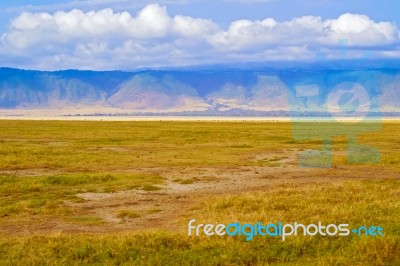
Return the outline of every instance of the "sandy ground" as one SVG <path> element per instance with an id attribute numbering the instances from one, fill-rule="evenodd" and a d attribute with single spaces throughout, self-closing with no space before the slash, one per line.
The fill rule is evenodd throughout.
<path id="1" fill-rule="evenodd" d="M 2 115 L 0 111 L 0 120 L 22 120 L 45 121 L 205 121 L 210 122 L 210 121 L 255 122 L 294 122 L 298 121 L 315 122 L 325 122 L 329 121 L 348 122 L 359 122 L 359 119 L 349 117 L 337 118 L 333 119 L 328 117 L 324 118 L 304 117 L 300 118 L 282 117 L 247 117 L 211 116 L 65 116 L 61 115 L 49 116 L 27 116 L 23 115 L 19 116 L 11 115 Z M 368 118 L 362 121 L 393 121 L 400 122 L 400 117 L 380 117 L 376 118 Z"/>
<path id="2" fill-rule="evenodd" d="M 276 121 L 290 121 L 290 117 L 230 117 L 208 116 L 0 116 L 0 120 L 32 120 L 36 121 L 41 120 L 72 121 L 269 121 L 267 122 Z"/>

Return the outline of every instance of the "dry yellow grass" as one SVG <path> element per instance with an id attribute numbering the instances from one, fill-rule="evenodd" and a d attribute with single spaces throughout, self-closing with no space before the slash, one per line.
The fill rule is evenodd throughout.
<path id="1" fill-rule="evenodd" d="M 399 123 L 384 123 L 382 131 L 370 134 L 362 134 L 359 138 L 360 143 L 372 145 L 381 151 L 381 162 L 376 165 L 347 165 L 345 154 L 347 139 L 342 135 L 334 139 L 334 168 L 323 171 L 302 171 L 297 177 L 291 152 L 321 147 L 320 140 L 293 141 L 290 123 L 157 122 L 0 121 L 0 215 L 1 219 L 0 260 L 4 265 L 56 265 L 60 264 L 125 265 L 137 264 L 142 265 L 255 265 L 400 265 L 400 193 L 399 180 L 400 160 Z M 227 167 L 245 172 L 253 168 L 246 176 L 258 175 L 262 178 L 284 178 L 273 173 L 285 173 L 289 161 L 294 176 L 285 177 L 283 184 L 275 181 L 261 191 L 252 188 L 243 193 L 239 184 L 237 191 L 209 194 L 209 199 L 198 197 L 187 199 L 191 207 L 179 217 L 179 231 L 171 231 L 162 228 L 147 233 L 107 232 L 109 222 L 100 217 L 86 214 L 86 210 L 73 207 L 88 201 L 77 196 L 83 193 L 105 195 L 131 190 L 151 197 L 152 193 L 166 193 L 162 186 L 169 182 L 182 187 L 195 186 L 199 181 L 211 187 L 221 181 L 221 177 L 215 174 L 199 175 L 205 167 L 221 170 Z M 313 223 L 320 221 L 331 223 L 347 222 L 353 225 L 381 225 L 385 231 L 385 237 L 349 237 L 345 238 L 309 237 L 293 237 L 284 242 L 279 239 L 257 237 L 248 243 L 244 238 L 214 237 L 189 238 L 186 234 L 187 221 L 192 217 L 204 223 L 275 221 Z M 44 233 L 39 230 L 40 221 L 64 223 L 81 228 L 101 228 L 103 233 Z M 113 215 L 128 223 L 153 215 L 162 215 L 165 211 L 162 205 L 136 211 L 132 208 L 121 208 Z M 198 177 L 166 177 L 167 168 L 199 170 Z M 263 169 L 268 175 L 257 174 L 258 169 Z M 319 124 L 329 129 L 330 124 Z M 31 230 L 19 231 L 30 226 Z M 332 179 L 328 182 L 326 176 Z"/>

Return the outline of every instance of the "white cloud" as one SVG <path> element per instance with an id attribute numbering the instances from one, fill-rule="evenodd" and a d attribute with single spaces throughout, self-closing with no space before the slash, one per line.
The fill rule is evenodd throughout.
<path id="1" fill-rule="evenodd" d="M 200 38 L 208 36 L 213 33 L 214 33 L 218 30 L 218 26 L 210 20 L 202 19 L 196 19 L 191 17 L 178 15 L 174 17 L 173 31 L 185 37 Z"/>
<path id="2" fill-rule="evenodd" d="M 399 34 L 395 25 L 389 22 L 375 22 L 365 15 L 353 14 L 346 13 L 342 15 L 337 19 L 325 21 L 325 25 L 330 31 L 331 39 L 347 39 L 349 45 L 357 45 L 366 46 L 390 44 L 398 40 Z"/>
<path id="3" fill-rule="evenodd" d="M 9 32 L 4 36 L 4 40 L 12 46 L 19 48 L 26 48 L 41 43 L 46 43 L 53 42 L 58 43 L 71 42 L 82 39 L 87 40 L 95 38 L 98 40 L 125 39 L 148 40 L 166 37 L 174 34 L 178 37 L 182 37 L 201 38 L 216 31 L 219 28 L 210 20 L 187 17 L 178 15 L 173 18 L 169 17 L 165 8 L 154 3 L 143 8 L 134 18 L 130 13 L 126 12 L 115 13 L 112 9 L 105 9 L 98 11 L 92 11 L 84 13 L 80 10 L 75 9 L 69 12 L 60 11 L 53 14 L 43 13 L 32 13 L 24 12 L 12 21 Z"/>
<path id="4" fill-rule="evenodd" d="M 364 46 L 368 47 L 391 44 L 398 41 L 398 31 L 395 25 L 388 22 L 375 22 L 366 16 L 355 14 L 343 14 L 339 18 L 325 21 L 320 17 L 310 16 L 302 17 L 283 22 L 278 22 L 272 19 L 267 19 L 260 21 L 239 20 L 232 23 L 227 31 L 221 32 L 211 37 L 210 41 L 217 47 L 225 48 L 235 50 L 242 50 L 248 47 L 261 46 L 262 49 L 266 46 L 289 45 L 337 45 L 338 40 L 346 39 L 349 46 Z"/>
<path id="5" fill-rule="evenodd" d="M 227 29 L 223 30 L 211 20 L 180 15 L 170 16 L 166 8 L 157 4 L 151 4 L 146 6 L 135 15 L 128 12 L 116 12 L 111 9 L 85 12 L 76 8 L 68 12 L 60 11 L 53 13 L 36 13 L 24 12 L 11 21 L 9 29 L 1 38 L 0 55 L 7 60 L 6 65 L 22 67 L 46 69 L 69 68 L 112 69 L 118 68 L 127 69 L 167 66 L 278 60 L 307 60 L 315 58 L 318 52 L 323 51 L 329 59 L 337 54 L 339 40 L 346 40 L 349 47 L 357 55 L 366 49 L 375 50 L 378 55 L 383 56 L 390 53 L 390 47 L 396 47 L 399 43 L 399 33 L 397 27 L 389 22 L 375 22 L 365 15 L 353 14 L 344 14 L 335 19 L 324 20 L 320 17 L 306 16 L 284 21 L 278 21 L 272 18 L 261 20 L 234 20 Z"/>
<path id="6" fill-rule="evenodd" d="M 75 39 L 105 38 L 109 38 L 113 35 L 122 35 L 126 37 L 147 38 L 161 37 L 165 35 L 171 21 L 167 15 L 165 9 L 156 5 L 151 5 L 144 8 L 135 19 L 128 12 L 115 13 L 110 9 L 106 9 L 95 12 L 93 11 L 85 13 L 76 9 L 69 12 L 60 11 L 52 15 L 45 13 L 23 13 L 11 22 L 10 32 L 6 34 L 5 39 L 10 44 L 19 48 L 24 48 L 41 43 L 71 41 Z"/>

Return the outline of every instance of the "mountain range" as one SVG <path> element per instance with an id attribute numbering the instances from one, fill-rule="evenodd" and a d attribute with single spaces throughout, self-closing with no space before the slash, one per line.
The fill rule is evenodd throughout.
<path id="1" fill-rule="evenodd" d="M 335 64 L 325 64 L 256 66 L 220 67 L 130 71 L 82 71 L 78 70 L 48 71 L 38 71 L 7 68 L 0 68 L 0 115 L 29 115 L 33 114 L 82 115 L 215 115 L 238 116 L 326 116 L 335 113 L 342 115 L 396 115 L 400 114 L 400 64 L 392 63 L 386 67 L 382 64 L 371 65 L 349 64 L 343 65 L 339 62 Z"/>

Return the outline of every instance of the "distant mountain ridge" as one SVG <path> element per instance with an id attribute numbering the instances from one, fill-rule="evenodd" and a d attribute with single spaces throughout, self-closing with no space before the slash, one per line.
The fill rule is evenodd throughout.
<path id="1" fill-rule="evenodd" d="M 116 71 L 90 71 L 68 70 L 51 72 L 0 68 L 0 109 L 9 114 L 27 114 L 36 110 L 56 110 L 58 114 L 69 115 L 83 114 L 88 115 L 155 115 L 159 114 L 176 115 L 231 115 L 235 116 L 250 115 L 260 115 L 281 116 L 290 114 L 316 116 L 324 116 L 331 112 L 329 100 L 333 90 L 341 84 L 354 84 L 347 86 L 360 87 L 369 95 L 368 101 L 370 112 L 383 113 L 389 115 L 400 113 L 400 68 L 369 67 L 361 68 L 327 67 L 319 64 L 299 67 L 286 67 L 282 66 L 233 69 L 212 69 L 152 70 L 132 72 Z M 360 106 L 365 105 L 362 100 L 345 96 Z"/>

